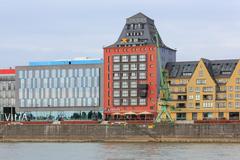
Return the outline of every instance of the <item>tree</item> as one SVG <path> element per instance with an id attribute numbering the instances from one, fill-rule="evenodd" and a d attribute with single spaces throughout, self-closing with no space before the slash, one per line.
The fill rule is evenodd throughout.
<path id="1" fill-rule="evenodd" d="M 81 117 L 79 113 L 73 113 L 72 117 L 71 115 L 71 119 L 77 120 L 75 119 L 80 119 Z"/>
<path id="2" fill-rule="evenodd" d="M 88 114 L 88 119 L 92 119 L 93 113 L 91 110 Z"/>
<path id="3" fill-rule="evenodd" d="M 86 112 L 82 112 L 82 117 L 81 115 L 82 119 L 86 119 L 87 117 L 87 116 Z"/>
<path id="4" fill-rule="evenodd" d="M 102 119 L 102 115 L 99 111 L 98 114 L 98 119 Z"/>

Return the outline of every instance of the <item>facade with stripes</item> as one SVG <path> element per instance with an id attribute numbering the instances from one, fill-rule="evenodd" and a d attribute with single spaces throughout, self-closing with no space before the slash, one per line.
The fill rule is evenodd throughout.
<path id="1" fill-rule="evenodd" d="M 71 120 L 71 116 L 75 113 L 75 115 L 81 112 L 85 112 L 86 115 L 89 111 L 95 112 L 99 112 L 102 105 L 102 75 L 102 60 L 94 61 L 90 61 L 87 64 L 84 60 L 82 61 L 70 61 L 66 63 L 47 62 L 37 63 L 30 62 L 30 66 L 24 66 L 16 67 L 16 105 L 19 112 L 26 112 L 30 113 L 36 117 L 45 117 L 45 118 L 49 115 L 55 118 L 60 117 L 64 117 Z"/>

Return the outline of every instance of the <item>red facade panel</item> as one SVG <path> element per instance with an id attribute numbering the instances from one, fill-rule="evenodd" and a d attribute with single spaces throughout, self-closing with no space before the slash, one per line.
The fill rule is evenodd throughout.
<path id="1" fill-rule="evenodd" d="M 15 69 L 0 69 L 0 74 L 16 74 L 16 73 Z"/>
<path id="2" fill-rule="evenodd" d="M 156 46 L 152 45 L 147 45 L 145 46 L 125 47 L 109 48 L 105 48 L 104 51 L 104 114 L 107 115 L 111 115 L 115 113 L 119 113 L 123 114 L 127 112 L 133 112 L 137 114 L 144 112 L 148 112 L 152 113 L 156 116 L 157 110 L 158 87 L 157 76 L 157 66 L 158 68 L 156 50 L 157 50 Z M 147 84 L 148 86 L 147 101 L 146 105 L 141 105 L 131 106 L 133 105 L 125 106 L 114 106 L 113 103 L 113 81 L 114 83 L 113 76 L 113 56 L 116 55 L 141 55 L 145 54 L 147 57 L 147 70 L 146 68 L 147 78 L 144 80 L 137 80 L 141 83 Z"/>

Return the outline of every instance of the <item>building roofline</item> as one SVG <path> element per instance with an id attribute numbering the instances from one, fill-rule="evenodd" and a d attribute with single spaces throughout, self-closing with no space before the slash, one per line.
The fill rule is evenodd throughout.
<path id="1" fill-rule="evenodd" d="M 72 65 L 83 64 L 81 65 L 88 64 L 103 64 L 103 59 L 88 59 L 90 60 L 86 59 L 87 60 L 83 59 L 85 60 L 64 60 L 60 61 L 62 60 L 58 61 L 43 61 L 29 62 L 29 66 L 52 66 L 67 65 Z"/>

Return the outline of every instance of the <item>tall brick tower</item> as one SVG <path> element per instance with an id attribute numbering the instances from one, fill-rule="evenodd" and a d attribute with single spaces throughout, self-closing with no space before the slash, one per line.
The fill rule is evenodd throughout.
<path id="1" fill-rule="evenodd" d="M 157 115 L 157 101 L 159 93 L 159 69 L 160 65 L 165 66 L 167 62 L 176 62 L 176 50 L 169 48 L 161 41 L 161 62 L 158 61 L 157 50 L 155 43 L 155 34 L 158 32 L 154 24 L 154 20 L 153 20 L 141 13 L 139 13 L 129 18 L 127 18 L 126 23 L 119 38 L 114 44 L 104 48 L 104 111 L 105 119 L 147 119 L 145 118 L 152 119 Z"/>

